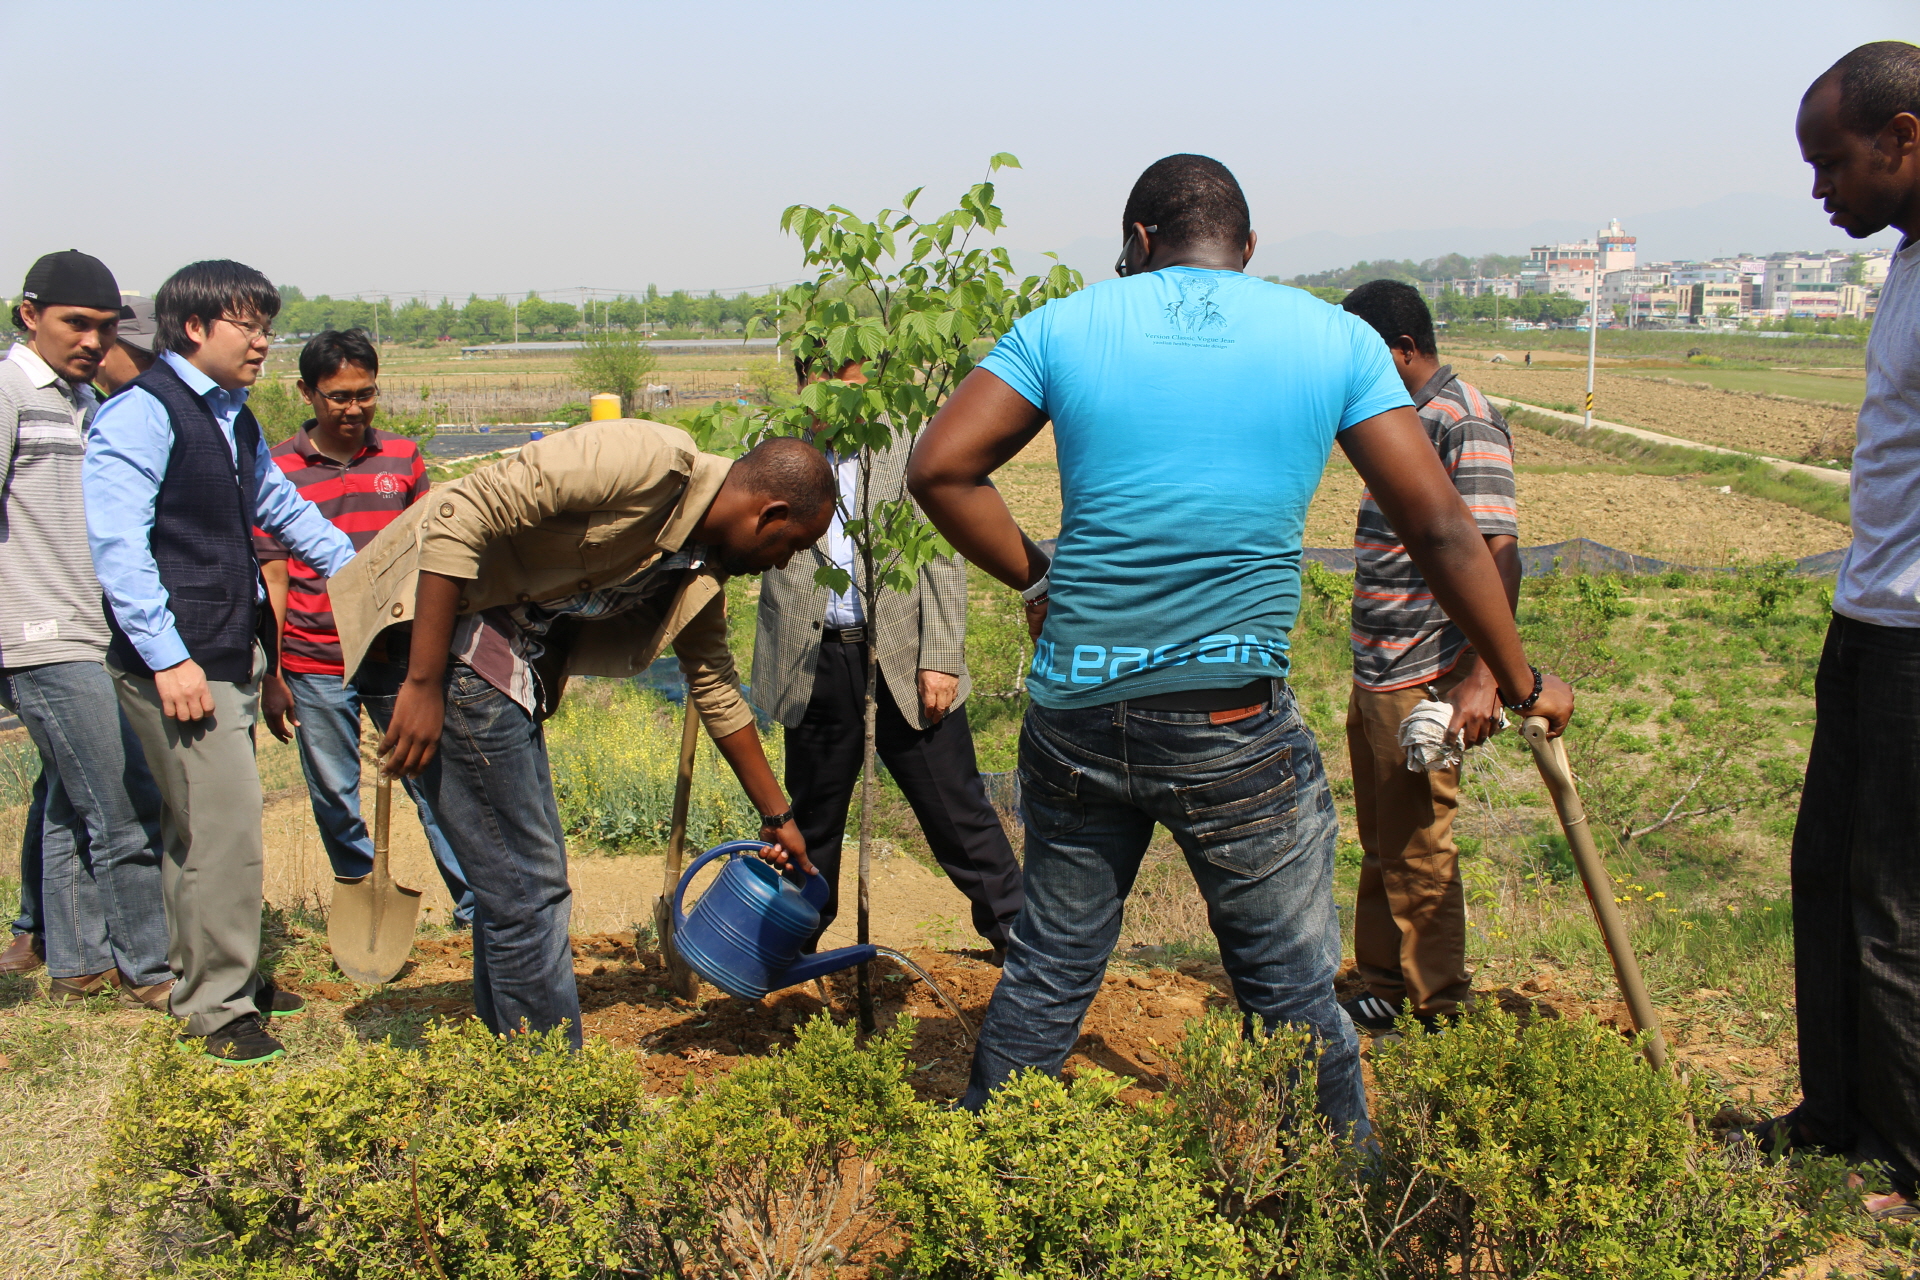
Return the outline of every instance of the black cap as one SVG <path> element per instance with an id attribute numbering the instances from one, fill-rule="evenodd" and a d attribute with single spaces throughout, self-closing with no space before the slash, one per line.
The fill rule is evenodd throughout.
<path id="1" fill-rule="evenodd" d="M 98 259 L 75 250 L 46 254 L 36 262 L 28 273 L 23 288 L 23 297 L 38 306 L 57 305 L 79 306 L 118 312 L 122 304 L 117 283 L 106 265 Z"/>

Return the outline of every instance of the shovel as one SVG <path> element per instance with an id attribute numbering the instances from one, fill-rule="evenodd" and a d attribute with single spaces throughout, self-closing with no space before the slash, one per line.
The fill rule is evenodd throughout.
<path id="1" fill-rule="evenodd" d="M 391 878 L 389 867 L 389 840 L 391 809 L 391 778 L 383 772 L 378 776 L 372 871 L 364 877 L 337 878 L 328 924 L 328 943 L 338 968 L 354 982 L 376 986 L 391 981 L 403 966 L 411 950 L 422 890 L 401 886 Z"/>
<path id="2" fill-rule="evenodd" d="M 1540 716 L 1527 717 L 1521 731 L 1534 755 L 1539 771 L 1550 792 L 1614 969 L 1636 1033 L 1647 1033 L 1643 1051 L 1656 1070 L 1666 1066 L 1666 1046 L 1623 921 L 1617 909 L 1611 881 L 1595 845 L 1561 740 L 1548 738 L 1549 723 Z"/>
<path id="3" fill-rule="evenodd" d="M 698 743 L 699 723 L 690 692 L 687 700 L 662 893 L 654 904 L 653 921 L 661 955 L 669 976 L 669 987 L 682 998 L 691 1001 L 698 996 L 700 978 L 681 957 L 674 943 L 671 899 L 680 879 L 694 763 Z"/>

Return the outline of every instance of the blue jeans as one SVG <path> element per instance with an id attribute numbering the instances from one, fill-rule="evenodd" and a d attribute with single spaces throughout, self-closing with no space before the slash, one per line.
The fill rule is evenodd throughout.
<path id="1" fill-rule="evenodd" d="M 963 1106 L 978 1110 L 992 1090 L 1026 1067 L 1058 1072 L 1073 1048 L 1121 931 L 1123 910 L 1156 822 L 1174 834 L 1199 885 L 1240 1009 L 1269 1028 L 1285 1023 L 1310 1026 L 1320 1040 L 1319 1106 L 1322 1113 L 1357 1144 L 1370 1135 L 1355 1031 L 1334 997 L 1341 943 L 1331 878 L 1338 823 L 1316 742 L 1299 715 L 1290 690 L 1248 717 L 1216 725 L 1209 714 L 1130 709 L 1127 703 L 1072 710 L 1028 708 L 1020 742 L 1020 774 L 1026 822 L 1025 905 L 1011 932 L 1004 969 L 979 1036 Z"/>
<path id="2" fill-rule="evenodd" d="M 0 677 L 0 700 L 20 718 L 39 754 L 41 767 L 22 851 L 23 901 L 38 893 L 48 973 L 66 979 L 117 970 L 140 987 L 169 979 L 168 936 L 160 873 L 162 800 L 140 745 L 121 712 L 110 676 L 100 662 L 76 661 L 19 669 Z"/>
<path id="3" fill-rule="evenodd" d="M 371 873 L 373 844 L 360 810 L 360 714 L 363 707 L 384 734 L 405 667 L 367 661 L 347 686 L 337 676 L 286 672 L 284 676 L 297 708 L 299 753 L 321 839 L 337 877 L 357 878 Z M 430 848 L 455 908 L 454 921 L 462 926 L 472 923 L 474 897 L 457 860 L 415 779 L 402 783 L 416 807 Z"/>
<path id="4" fill-rule="evenodd" d="M 419 779 L 421 789 L 466 874 L 476 900 L 473 921 L 474 996 L 477 1014 L 495 1034 L 549 1030 L 565 1023 L 574 1048 L 581 1045 L 580 1010 L 569 941 L 571 896 L 560 816 L 554 796 L 543 730 L 533 716 L 466 666 L 455 661 L 447 675 L 444 725 L 438 753 Z"/>

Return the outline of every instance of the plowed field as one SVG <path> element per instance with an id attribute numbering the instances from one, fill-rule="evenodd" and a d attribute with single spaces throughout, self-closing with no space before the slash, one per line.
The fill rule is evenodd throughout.
<path id="1" fill-rule="evenodd" d="M 1695 565 L 1714 566 L 1778 555 L 1797 558 L 1846 546 L 1851 534 L 1846 526 L 1764 499 L 1723 492 L 1696 479 L 1627 474 L 1522 473 L 1517 479 L 1522 546 L 1584 537 L 1626 551 Z M 1363 486 L 1342 455 L 1336 452 L 1312 504 L 1307 523 L 1306 546 L 1350 547 L 1356 509 Z M 1618 459 L 1521 427 L 1514 428 L 1517 465 L 1585 466 L 1617 464 Z"/>
<path id="2" fill-rule="evenodd" d="M 1711 388 L 1703 384 L 1601 372 L 1595 379 L 1595 416 L 1687 439 L 1795 460 L 1844 461 L 1851 455 L 1856 411 L 1848 406 Z M 1585 372 L 1525 368 L 1452 357 L 1461 373 L 1485 392 L 1538 404 L 1566 406 L 1584 403 Z"/>

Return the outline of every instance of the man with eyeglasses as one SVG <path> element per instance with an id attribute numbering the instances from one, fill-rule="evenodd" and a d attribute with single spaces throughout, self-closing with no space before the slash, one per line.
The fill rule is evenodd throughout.
<path id="1" fill-rule="evenodd" d="M 175 981 L 170 1008 L 211 1059 L 236 1066 L 265 1062 L 285 1052 L 265 1020 L 301 1009 L 299 997 L 277 990 L 258 973 L 262 904 L 262 793 L 252 745 L 262 680 L 272 669 L 276 630 L 251 538 L 257 525 L 323 574 L 334 574 L 353 558 L 354 546 L 275 466 L 246 397 L 264 367 L 281 298 L 265 275 L 235 261 L 206 261 L 181 268 L 154 295 L 158 360 L 98 413 L 88 442 L 83 474 L 89 540 L 114 634 L 107 655 L 121 705 L 142 744 L 165 803 L 163 881 Z"/>
<path id="2" fill-rule="evenodd" d="M 407 667 L 392 662 L 379 642 L 349 682 L 343 682 L 343 660 L 326 578 L 271 535 L 256 529 L 253 540 L 279 627 L 280 669 L 265 679 L 261 704 L 269 731 L 284 743 L 298 730 L 298 746 L 317 826 L 336 877 L 352 879 L 371 874 L 373 846 L 360 809 L 360 714 L 364 707 L 383 734 Z M 408 437 L 376 431 L 378 352 L 363 330 L 318 333 L 301 351 L 296 389 L 316 414 L 296 434 L 273 448 L 271 457 L 297 489 L 360 549 L 429 490 L 429 482 L 418 446 Z M 454 906 L 454 923 L 464 926 L 472 921 L 473 895 L 417 781 L 404 779 Z"/>

